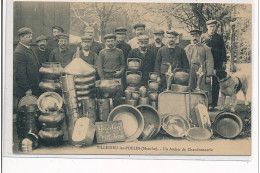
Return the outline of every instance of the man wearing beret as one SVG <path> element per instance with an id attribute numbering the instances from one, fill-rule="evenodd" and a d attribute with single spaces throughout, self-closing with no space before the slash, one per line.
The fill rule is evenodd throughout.
<path id="1" fill-rule="evenodd" d="M 159 49 L 164 46 L 165 46 L 162 42 L 162 40 L 164 36 L 165 32 L 162 30 L 157 30 L 153 32 L 154 36 L 154 41 L 153 43 L 148 45 L 148 49 L 150 49 L 153 53 L 153 54 L 155 58 L 157 54 Z"/>
<path id="2" fill-rule="evenodd" d="M 140 35 L 138 38 L 138 43 L 139 47 L 131 50 L 129 54 L 128 53 L 128 58 L 137 58 L 141 59 L 141 65 L 140 70 L 142 73 L 142 85 L 146 86 L 149 79 L 149 73 L 154 71 L 155 56 L 154 56 L 152 51 L 149 49 L 147 49 L 147 48 L 149 41 L 149 37 L 146 35 Z"/>
<path id="3" fill-rule="evenodd" d="M 52 29 L 52 35 L 53 33 L 52 37 L 49 38 L 47 42 L 47 46 L 46 47 L 52 51 L 54 49 L 58 47 L 58 35 L 62 34 L 63 32 L 64 34 L 64 29 L 62 27 L 58 26 L 53 26 Z"/>
<path id="4" fill-rule="evenodd" d="M 54 49 L 50 54 L 49 58 L 49 62 L 60 62 L 62 67 L 64 68 L 66 66 L 71 62 L 74 54 L 74 51 L 70 50 L 68 46 L 68 42 L 69 36 L 66 34 L 61 34 L 59 35 L 58 36 L 58 48 Z"/>
<path id="5" fill-rule="evenodd" d="M 36 55 L 32 49 L 31 49 L 30 45 L 32 42 L 32 30 L 29 28 L 24 27 L 18 30 L 18 34 L 20 39 L 20 41 L 16 48 L 15 48 L 13 57 L 14 59 L 14 64 L 13 68 L 14 76 L 14 96 L 18 98 L 19 99 L 25 95 L 28 94 L 32 94 L 38 96 L 42 93 L 41 92 L 38 86 L 40 81 L 40 76 L 39 72 L 40 64 L 38 59 Z"/>
<path id="6" fill-rule="evenodd" d="M 217 33 L 216 34 L 217 28 L 217 21 L 215 20 L 210 20 L 206 22 L 207 26 L 207 32 L 201 36 L 201 42 L 205 44 L 209 47 L 211 48 L 212 56 L 213 54 L 214 64 L 214 70 L 225 70 L 225 68 L 227 60 L 226 51 L 224 41 L 222 36 Z M 212 77 L 212 101 L 211 108 L 209 109 L 213 110 L 217 106 L 219 94 L 219 84 L 216 76 L 214 74 Z"/>
<path id="7" fill-rule="evenodd" d="M 197 86 L 200 90 L 207 91 L 208 93 L 208 103 L 211 104 L 212 97 L 211 88 L 211 78 L 213 74 L 214 69 L 214 64 L 213 57 L 211 51 L 211 49 L 206 45 L 200 42 L 200 38 L 202 31 L 195 29 L 190 31 L 190 35 L 192 36 L 191 44 L 190 44 L 186 47 L 185 48 L 186 54 L 189 61 L 190 66 L 189 89 L 194 90 Z M 198 87 L 197 84 L 198 77 L 197 74 L 199 72 L 199 68 L 201 71 L 201 76 L 202 74 L 201 80 L 199 85 Z"/>
<path id="8" fill-rule="evenodd" d="M 103 48 L 102 43 L 100 43 L 94 40 L 95 35 L 94 28 L 95 27 L 89 26 L 85 28 L 85 34 L 83 35 L 90 37 L 92 37 L 92 44 L 90 48 L 90 50 L 94 52 L 98 55 L 99 55 L 99 53 Z"/>
<path id="9" fill-rule="evenodd" d="M 138 42 L 138 38 L 139 36 L 144 34 L 145 30 L 145 26 L 146 28 L 145 24 L 140 23 L 136 24 L 134 26 L 135 33 L 136 35 L 137 36 L 128 41 L 128 44 L 132 47 L 130 48 L 134 49 L 139 47 Z"/>
<path id="10" fill-rule="evenodd" d="M 108 79 L 121 79 L 124 74 L 125 68 L 125 64 L 124 55 L 122 50 L 115 47 L 116 41 L 116 35 L 112 34 L 106 34 L 104 37 L 105 43 L 105 47 L 104 49 L 100 51 L 97 62 L 97 69 L 99 76 L 101 80 Z M 122 86 L 116 94 L 114 100 L 114 106 L 121 104 L 121 99 L 123 90 Z"/>
<path id="11" fill-rule="evenodd" d="M 164 63 L 170 63 L 172 67 L 172 71 L 173 70 L 176 68 L 189 69 L 189 63 L 187 59 L 186 53 L 185 53 L 184 49 L 176 45 L 177 36 L 180 35 L 175 31 L 167 31 L 167 45 L 159 49 L 156 57 L 155 66 L 155 72 L 156 72 L 161 75 L 162 81 L 162 89 L 166 88 L 166 82 L 165 75 L 167 71 L 169 66 Z"/>
<path id="12" fill-rule="evenodd" d="M 80 58 L 84 60 L 86 62 L 91 65 L 96 69 L 97 69 L 96 67 L 96 63 L 98 56 L 96 53 L 91 50 L 90 49 L 91 45 L 92 47 L 92 37 L 88 36 L 84 36 L 82 37 L 81 38 L 81 48 L 82 48 L 79 53 Z M 74 54 L 74 58 L 76 55 L 77 54 Z"/>
<path id="13" fill-rule="evenodd" d="M 43 64 L 41 63 L 48 62 L 49 56 L 51 51 L 50 50 L 46 48 L 48 38 L 46 36 L 42 35 L 41 35 L 36 38 L 36 42 L 38 46 L 38 47 L 34 49 L 35 52 L 39 60 L 41 66 Z"/>

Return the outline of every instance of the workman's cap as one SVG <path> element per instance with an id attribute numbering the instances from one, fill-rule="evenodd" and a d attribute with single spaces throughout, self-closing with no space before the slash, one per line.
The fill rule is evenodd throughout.
<path id="1" fill-rule="evenodd" d="M 175 31 L 170 30 L 165 32 L 168 34 L 172 34 L 170 35 L 178 36 L 179 34 Z"/>
<path id="2" fill-rule="evenodd" d="M 24 35 L 27 34 L 32 34 L 33 33 L 31 28 L 23 27 L 24 28 L 20 28 L 18 31 L 18 36 Z"/>
<path id="3" fill-rule="evenodd" d="M 36 42 L 38 42 L 42 40 L 48 40 L 48 38 L 46 36 L 42 35 L 41 35 L 36 38 Z"/>
<path id="4" fill-rule="evenodd" d="M 157 34 L 164 34 L 166 33 L 162 30 L 156 30 L 152 33 L 156 35 Z"/>
<path id="5" fill-rule="evenodd" d="M 127 29 L 123 27 L 119 27 L 115 29 L 115 33 L 120 33 L 118 34 L 122 33 L 124 33 L 122 34 L 126 33 Z"/>
<path id="6" fill-rule="evenodd" d="M 67 34 L 60 34 L 56 36 L 59 38 L 57 39 L 68 39 L 69 37 L 69 35 Z"/>
<path id="7" fill-rule="evenodd" d="M 111 38 L 116 39 L 116 35 L 114 34 L 106 34 L 104 37 L 105 41 L 107 39 L 113 39 Z"/>
<path id="8" fill-rule="evenodd" d="M 195 34 L 199 33 L 197 34 L 202 34 L 202 31 L 198 29 L 193 29 L 192 31 L 191 29 L 189 33 L 192 35 Z"/>
<path id="9" fill-rule="evenodd" d="M 52 30 L 55 29 L 57 29 L 61 31 L 62 32 L 64 32 L 64 29 L 62 27 L 58 26 L 54 26 L 53 25 Z"/>
<path id="10" fill-rule="evenodd" d="M 137 27 L 141 27 L 145 28 L 146 27 L 145 24 L 141 23 L 136 24 L 134 25 L 134 29 L 139 28 Z"/>

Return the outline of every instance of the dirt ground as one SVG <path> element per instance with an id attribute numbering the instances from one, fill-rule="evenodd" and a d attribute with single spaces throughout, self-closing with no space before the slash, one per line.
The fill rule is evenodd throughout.
<path id="1" fill-rule="evenodd" d="M 247 98 L 250 104 L 247 106 L 244 105 L 244 101 L 242 92 L 240 91 L 237 96 L 238 96 L 238 102 L 236 110 L 236 114 L 240 117 L 243 122 L 243 129 L 240 135 L 233 139 L 224 139 L 219 135 L 214 133 L 214 136 L 210 140 L 204 141 L 193 142 L 192 145 L 197 146 L 202 144 L 206 146 L 229 146 L 234 148 L 234 146 L 240 146 L 244 144 L 244 146 L 248 146 L 250 152 L 251 140 L 251 90 L 252 92 L 251 85 L 251 64 L 238 64 L 238 69 L 247 75 L 248 75 L 249 85 L 248 93 Z M 66 142 L 61 145 L 57 146 L 44 146 L 41 143 L 37 149 L 27 154 L 85 154 L 83 153 L 90 154 L 94 154 L 94 153 L 100 144 L 96 144 L 95 141 L 92 146 L 84 148 L 80 148 L 71 146 Z M 127 145 L 136 146 L 134 145 L 141 146 L 149 146 L 151 143 L 154 147 L 156 145 L 161 146 L 161 144 L 166 144 L 170 146 L 177 146 L 188 145 L 192 143 L 183 138 L 181 139 L 174 139 L 172 136 L 158 135 L 155 139 L 148 141 L 135 141 L 130 143 L 124 142 L 125 143 L 102 144 L 102 146 L 110 145 L 114 146 L 116 145 L 122 147 Z M 22 154 L 18 150 L 19 141 L 17 136 L 15 123 L 14 121 L 13 136 L 14 141 L 13 146 L 13 152 Z M 215 116 L 221 112 L 219 110 L 214 112 L 209 112 L 210 118 L 213 122 Z M 230 111 L 230 98 L 227 98 L 226 103 L 226 111 Z M 225 155 L 224 151 L 223 154 L 221 149 L 217 151 L 221 155 Z M 170 154 L 177 154 L 179 153 L 175 151 L 175 152 Z M 163 148 L 161 154 L 164 154 Z M 146 153 L 147 154 L 151 154 L 154 152 Z M 233 150 L 230 148 L 226 150 Z M 179 154 L 186 154 L 183 152 Z"/>

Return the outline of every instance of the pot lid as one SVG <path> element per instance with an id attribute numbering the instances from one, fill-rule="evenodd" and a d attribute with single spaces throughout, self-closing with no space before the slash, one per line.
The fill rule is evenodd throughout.
<path id="1" fill-rule="evenodd" d="M 37 105 L 37 99 L 39 99 L 35 96 L 31 94 L 26 94 L 26 96 L 22 97 L 20 101 L 19 100 L 18 109 L 19 111 L 21 107 L 25 105 L 30 105 L 34 104 Z"/>
<path id="2" fill-rule="evenodd" d="M 63 101 L 61 96 L 58 93 L 54 92 L 46 92 L 42 94 L 37 101 L 37 104 L 40 111 L 44 113 L 59 111 L 61 109 Z"/>
<path id="3" fill-rule="evenodd" d="M 194 140 L 205 140 L 209 139 L 212 135 L 212 131 L 209 130 L 201 127 L 192 127 L 194 128 L 190 128 L 187 132 L 187 139 Z"/>
<path id="4" fill-rule="evenodd" d="M 80 58 L 76 58 L 72 60 L 64 69 L 64 73 L 69 74 L 82 76 L 86 76 L 95 75 L 96 71 L 92 66 Z"/>

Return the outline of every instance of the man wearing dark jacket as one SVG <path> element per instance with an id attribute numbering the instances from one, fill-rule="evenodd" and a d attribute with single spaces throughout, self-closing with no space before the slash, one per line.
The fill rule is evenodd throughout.
<path id="1" fill-rule="evenodd" d="M 201 42 L 205 44 L 209 47 L 211 48 L 212 56 L 213 54 L 214 64 L 214 70 L 225 70 L 225 66 L 227 61 L 226 51 L 224 41 L 222 36 L 217 33 L 216 34 L 217 26 L 217 21 L 215 20 L 210 20 L 206 22 L 208 31 L 204 34 L 201 37 Z M 212 103 L 211 108 L 213 111 L 216 106 L 217 106 L 219 93 L 219 84 L 216 76 L 213 75 L 212 78 Z"/>
<path id="2" fill-rule="evenodd" d="M 34 49 L 35 52 L 39 60 L 40 64 L 41 65 L 43 64 L 41 63 L 48 62 L 49 56 L 51 51 L 48 49 L 46 47 L 47 42 L 48 38 L 45 36 L 43 35 L 41 35 L 36 38 L 36 42 L 38 46 L 38 47 Z"/>
<path id="3" fill-rule="evenodd" d="M 125 60 L 128 55 L 131 49 L 131 46 L 127 43 L 125 41 L 126 37 L 126 33 L 127 29 L 123 27 L 119 27 L 115 29 L 116 36 L 116 40 L 117 42 L 116 47 L 122 50 L 125 58 Z"/>
<path id="4" fill-rule="evenodd" d="M 52 33 L 53 35 L 48 39 L 46 47 L 52 51 L 54 49 L 58 47 L 58 35 L 62 34 L 63 32 L 64 34 L 64 29 L 62 27 L 58 26 L 53 26 L 52 29 Z"/>
<path id="5" fill-rule="evenodd" d="M 142 35 L 138 37 L 138 42 L 139 48 L 132 49 L 129 53 L 128 56 L 128 58 L 137 58 L 141 59 L 141 65 L 140 70 L 142 73 L 142 85 L 147 86 L 147 85 L 149 78 L 149 73 L 154 71 L 154 67 L 155 57 L 151 50 L 147 49 L 147 46 L 149 41 L 149 37 L 146 35 Z"/>
<path id="6" fill-rule="evenodd" d="M 102 44 L 94 40 L 95 35 L 94 28 L 91 26 L 89 26 L 85 28 L 85 34 L 83 35 L 92 37 L 92 44 L 90 48 L 90 50 L 94 52 L 98 55 L 99 55 L 99 53 L 103 48 Z"/>
<path id="7" fill-rule="evenodd" d="M 38 86 L 40 81 L 40 77 L 39 72 L 40 64 L 38 59 L 35 53 L 31 48 L 30 45 L 32 42 L 32 30 L 29 28 L 24 27 L 18 30 L 18 34 L 20 38 L 20 41 L 14 51 L 14 64 L 13 68 L 14 76 L 14 96 L 15 96 L 19 99 L 25 95 L 30 93 L 36 96 L 40 96 L 41 92 Z"/>
<path id="8" fill-rule="evenodd" d="M 166 33 L 162 30 L 157 30 L 153 32 L 154 36 L 154 42 L 150 44 L 149 44 L 147 48 L 151 50 L 153 53 L 154 57 L 156 57 L 159 49 L 164 46 L 165 46 L 162 42 L 163 36 L 164 38 L 164 33 Z"/>

